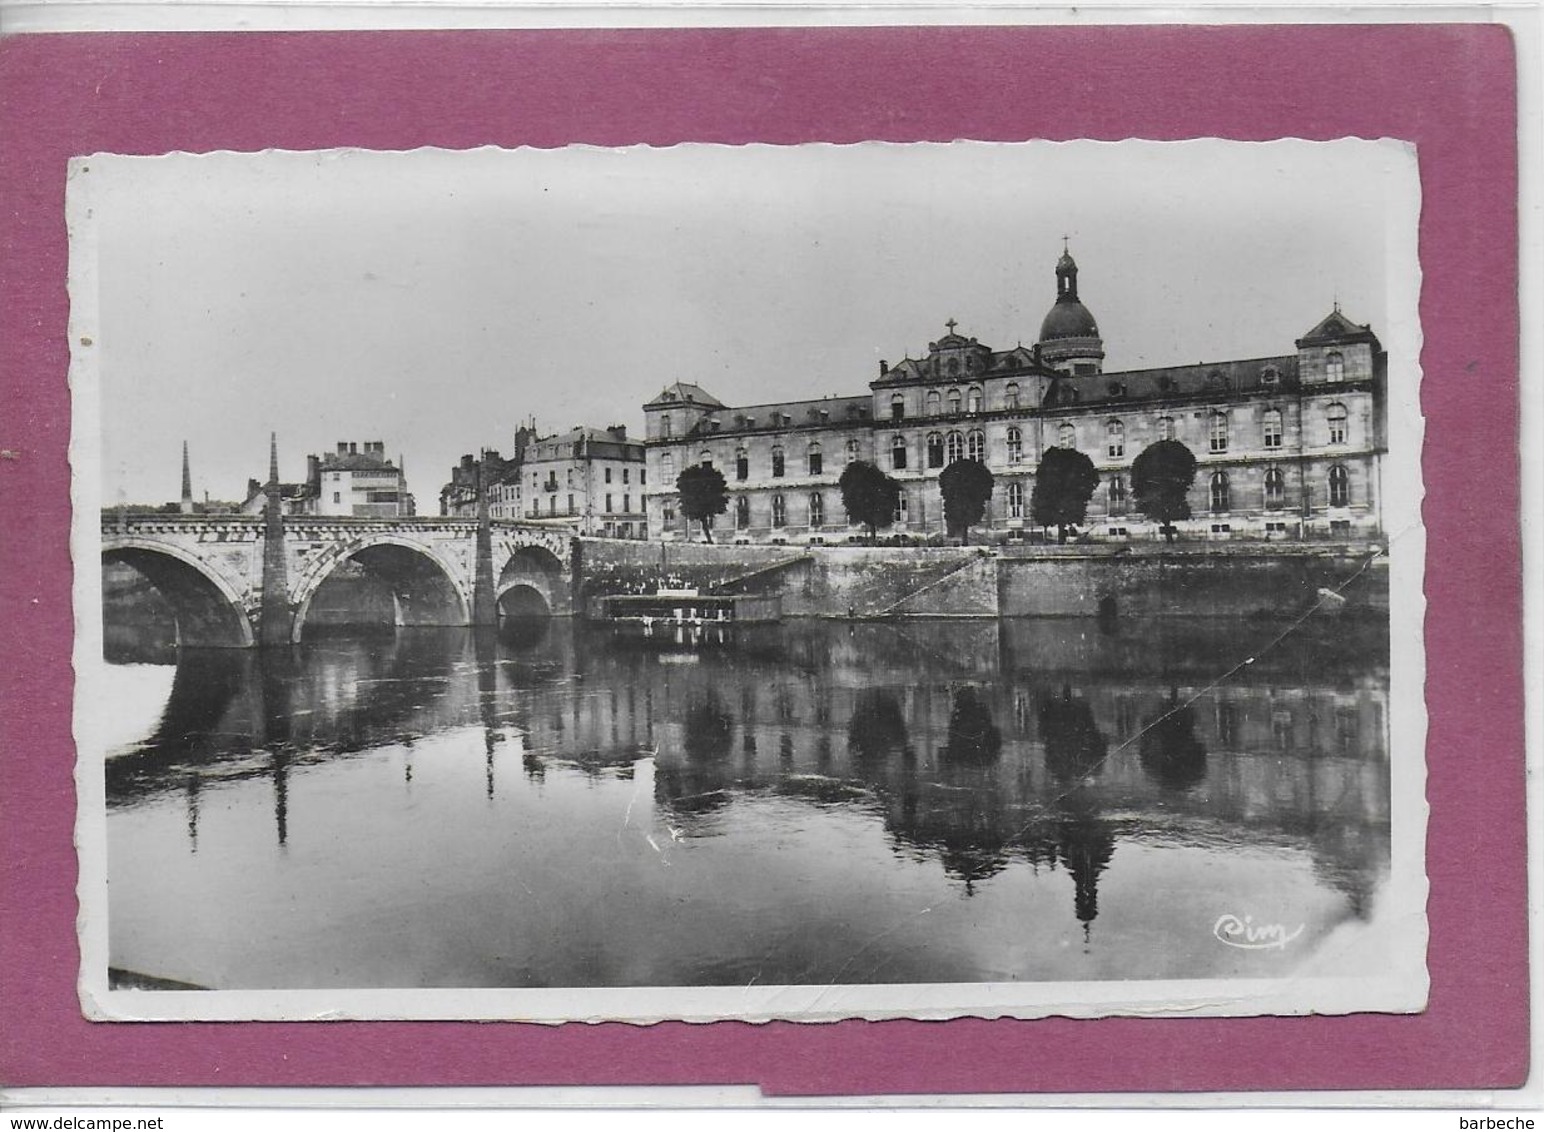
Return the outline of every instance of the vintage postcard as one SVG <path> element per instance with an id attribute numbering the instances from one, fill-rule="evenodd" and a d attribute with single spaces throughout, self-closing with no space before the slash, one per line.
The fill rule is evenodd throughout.
<path id="1" fill-rule="evenodd" d="M 506 1019 L 544 1022 L 1420 1012 L 1427 1001 L 1417 155 L 1399 140 L 891 144 L 216 153 L 77 157 L 68 184 L 82 1001 L 92 1019 Z"/>

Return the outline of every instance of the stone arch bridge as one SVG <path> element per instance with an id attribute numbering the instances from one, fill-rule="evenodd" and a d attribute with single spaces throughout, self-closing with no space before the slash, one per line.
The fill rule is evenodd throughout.
<path id="1" fill-rule="evenodd" d="M 567 529 L 453 518 L 331 518 L 284 516 L 280 526 L 263 517 L 104 514 L 101 531 L 103 562 L 128 564 L 149 580 L 175 610 L 180 645 L 234 647 L 299 641 L 308 621 L 318 618 L 317 598 L 325 582 L 338 577 L 369 578 L 388 619 L 398 625 L 492 625 L 504 617 L 572 614 L 581 553 L 579 540 Z"/>

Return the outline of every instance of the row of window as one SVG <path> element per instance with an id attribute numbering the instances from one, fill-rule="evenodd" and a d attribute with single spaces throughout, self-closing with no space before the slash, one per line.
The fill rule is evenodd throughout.
<path id="1" fill-rule="evenodd" d="M 1210 510 L 1215 513 L 1227 513 L 1233 509 L 1233 487 L 1228 472 L 1219 471 L 1212 474 L 1208 485 Z M 1350 502 L 1349 471 L 1342 465 L 1333 465 L 1327 472 L 1327 498 L 1329 507 L 1347 507 Z M 1263 501 L 1265 510 L 1279 510 L 1285 505 L 1285 476 L 1279 468 L 1266 470 L 1263 481 Z M 1128 487 L 1124 476 L 1113 476 L 1106 486 L 1107 511 L 1112 515 L 1127 514 L 1130 499 Z M 1009 519 L 1023 519 L 1026 515 L 1026 494 L 1024 481 L 1011 481 L 1006 486 L 1006 500 Z M 806 510 L 807 526 L 822 527 L 825 521 L 824 496 L 819 491 L 808 495 Z M 788 505 L 784 495 L 778 494 L 771 497 L 771 527 L 781 528 L 787 525 Z M 750 527 L 750 497 L 742 494 L 735 496 L 734 511 L 736 530 Z M 903 491 L 894 517 L 897 522 L 907 521 L 907 495 Z M 675 520 L 674 506 L 667 502 L 664 516 L 667 523 Z"/>
<path id="2" fill-rule="evenodd" d="M 558 482 L 555 470 L 549 470 L 545 484 L 545 491 L 554 491 Z M 565 478 L 565 487 L 572 488 L 576 486 L 576 470 L 568 467 Z M 613 468 L 604 467 L 604 482 L 609 484 L 613 482 Z M 631 483 L 631 469 L 624 467 L 622 471 L 622 484 Z M 534 491 L 540 486 L 539 473 L 532 472 L 532 487 Z M 639 484 L 646 484 L 646 469 L 639 468 Z"/>
<path id="3" fill-rule="evenodd" d="M 558 515 L 558 496 L 549 494 L 546 515 Z M 624 514 L 632 512 L 630 493 L 621 495 L 622 505 L 620 513 Z M 572 515 L 576 512 L 574 495 L 569 493 L 566 497 L 566 510 L 564 514 Z M 614 499 L 612 493 L 605 493 L 605 513 L 614 513 L 613 503 Z M 534 500 L 531 505 L 530 516 L 535 517 L 541 516 L 542 512 L 540 500 Z"/>
<path id="4" fill-rule="evenodd" d="M 926 467 L 936 469 L 963 458 L 986 462 L 987 445 L 984 432 L 978 429 L 963 433 L 957 431 L 928 433 L 925 442 Z M 1210 417 L 1208 431 L 1208 451 L 1215 454 L 1228 452 L 1231 440 L 1231 427 L 1228 413 L 1215 410 Z M 1325 416 L 1329 445 L 1347 444 L 1347 410 L 1343 404 L 1334 403 L 1326 407 Z M 1267 409 L 1262 416 L 1262 444 L 1265 449 L 1279 449 L 1283 442 L 1283 413 L 1277 409 Z M 1126 456 L 1126 430 L 1123 421 L 1111 420 L 1106 423 L 1105 457 L 1118 460 Z M 890 463 L 893 470 L 906 470 L 909 459 L 909 441 L 899 433 L 891 440 Z M 1006 433 L 1007 463 L 1016 464 L 1023 460 L 1023 436 L 1019 427 L 1010 427 Z M 808 443 L 805 459 L 809 476 L 823 474 L 823 456 L 819 441 Z M 771 451 L 771 476 L 778 479 L 786 474 L 786 454 L 780 444 Z M 750 478 L 749 453 L 741 447 L 735 454 L 735 477 L 741 482 Z M 1156 419 L 1158 440 L 1174 440 L 1176 432 L 1175 419 L 1169 415 Z M 1062 423 L 1057 430 L 1058 447 L 1076 448 L 1076 430 L 1071 423 Z M 662 455 L 662 467 L 667 483 L 674 480 L 674 457 L 669 452 Z M 846 458 L 849 463 L 860 457 L 859 441 L 852 439 L 846 442 Z M 698 462 L 712 466 L 713 454 L 704 449 Z"/>
<path id="5" fill-rule="evenodd" d="M 962 412 L 977 413 L 982 411 L 984 404 L 984 389 L 979 385 L 972 385 L 963 391 L 957 387 L 944 391 L 930 389 L 924 396 L 925 416 L 939 416 L 946 407 L 949 415 L 958 415 Z M 1326 380 L 1337 383 L 1344 380 L 1345 368 L 1343 354 L 1332 350 L 1325 358 Z M 1004 408 L 1012 410 L 1021 406 L 1021 391 L 1018 382 L 1010 382 L 1004 389 Z M 896 392 L 890 400 L 890 419 L 905 419 L 905 396 Z M 1278 383 L 1280 374 L 1272 367 L 1267 367 L 1261 378 L 1263 385 L 1272 386 Z M 660 436 L 672 437 L 672 421 L 669 413 L 660 416 Z M 1208 379 L 1208 388 L 1224 388 L 1227 380 L 1220 371 L 1215 371 Z M 1172 378 L 1162 378 L 1159 389 L 1170 392 L 1174 386 Z M 1123 394 L 1124 388 L 1112 383 L 1111 396 Z M 949 359 L 950 373 L 958 372 L 958 359 Z"/>

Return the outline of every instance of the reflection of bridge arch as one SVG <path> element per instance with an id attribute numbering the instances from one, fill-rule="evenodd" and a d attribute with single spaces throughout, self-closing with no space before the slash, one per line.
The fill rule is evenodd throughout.
<path id="1" fill-rule="evenodd" d="M 292 591 L 295 613 L 290 639 L 299 642 L 317 594 L 345 563 L 355 563 L 374 579 L 389 588 L 393 601 L 392 622 L 398 626 L 466 625 L 470 623 L 471 597 L 461 579 L 464 572 L 432 546 L 386 532 L 343 545 L 309 564 L 295 583 Z"/>
<path id="2" fill-rule="evenodd" d="M 253 626 L 236 589 L 213 565 L 172 544 L 126 536 L 103 540 L 102 563 L 122 563 L 142 574 L 171 605 L 176 619 L 178 644 L 191 647 L 245 647 L 254 644 Z"/>
<path id="3" fill-rule="evenodd" d="M 496 598 L 501 617 L 526 617 L 564 614 L 570 611 L 569 595 L 565 581 L 565 570 L 563 561 L 549 549 L 535 545 L 523 545 L 514 549 L 501 570 L 496 585 Z"/>

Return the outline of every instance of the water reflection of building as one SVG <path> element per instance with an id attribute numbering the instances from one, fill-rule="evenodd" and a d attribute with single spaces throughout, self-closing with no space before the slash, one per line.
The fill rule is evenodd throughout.
<path id="1" fill-rule="evenodd" d="M 1099 880 L 1118 865 L 1120 843 L 1160 837 L 1168 844 L 1237 844 L 1305 852 L 1321 880 L 1345 894 L 1350 913 L 1363 916 L 1388 859 L 1387 668 L 1355 659 L 1383 648 L 1348 624 L 1262 651 L 1247 627 L 1129 627 L 1126 636 L 1100 636 L 1084 621 L 952 625 L 815 625 L 741 631 L 721 645 L 678 648 L 560 624 L 536 639 L 482 641 L 463 631 L 397 633 L 365 648 L 341 643 L 294 653 L 222 654 L 180 671 L 157 736 L 108 763 L 109 799 L 115 806 L 171 791 L 186 793 L 193 837 L 201 792 L 227 778 L 267 777 L 273 783 L 277 836 L 291 839 L 287 809 L 306 766 L 385 744 L 412 743 L 414 737 L 457 727 L 477 730 L 491 796 L 498 743 L 521 737 L 524 773 L 538 777 L 555 761 L 598 775 L 626 774 L 640 757 L 654 757 L 655 805 L 682 837 L 710 831 L 732 818 L 735 803 L 768 795 L 867 814 L 886 829 L 897 852 L 935 857 L 968 891 L 1013 865 L 1068 872 L 1076 916 L 1086 927 L 1099 915 Z M 1210 691 L 1222 658 L 1235 649 L 1258 660 Z"/>

